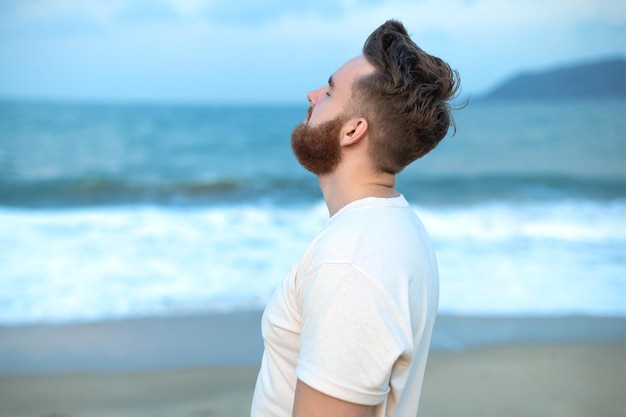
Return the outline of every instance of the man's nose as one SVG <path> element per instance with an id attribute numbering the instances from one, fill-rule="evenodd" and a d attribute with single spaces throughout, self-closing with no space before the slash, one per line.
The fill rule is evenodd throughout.
<path id="1" fill-rule="evenodd" d="M 325 94 L 326 90 L 329 87 L 325 86 L 324 86 L 312 91 L 307 94 L 307 99 L 309 102 L 313 107 L 317 104 L 320 98 L 321 97 Z"/>

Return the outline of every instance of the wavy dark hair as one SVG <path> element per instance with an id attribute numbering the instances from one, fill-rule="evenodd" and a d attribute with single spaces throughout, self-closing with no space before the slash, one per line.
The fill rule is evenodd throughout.
<path id="1" fill-rule="evenodd" d="M 454 98 L 459 88 L 460 78 L 458 72 L 454 70 L 444 61 L 423 51 L 411 40 L 403 24 L 395 20 L 389 20 L 374 31 L 364 43 L 363 54 L 367 61 L 375 67 L 375 72 L 359 79 L 353 84 L 353 114 L 359 113 L 368 120 L 370 131 L 370 155 L 379 171 L 396 174 L 412 162 L 433 150 L 445 136 L 452 124 L 456 133 L 456 127 L 451 111 L 450 100 Z"/>

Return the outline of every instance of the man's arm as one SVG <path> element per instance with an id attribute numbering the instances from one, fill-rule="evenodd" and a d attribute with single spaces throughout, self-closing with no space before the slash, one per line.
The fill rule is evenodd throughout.
<path id="1" fill-rule="evenodd" d="M 298 379 L 295 392 L 293 411 L 292 417 L 366 417 L 371 416 L 372 406 L 356 404 L 341 400 L 327 395 L 311 387 Z"/>

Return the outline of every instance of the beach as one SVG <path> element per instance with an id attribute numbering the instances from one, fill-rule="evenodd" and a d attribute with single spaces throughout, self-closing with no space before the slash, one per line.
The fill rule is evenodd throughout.
<path id="1" fill-rule="evenodd" d="M 95 103 L 0 100 L 0 411 L 0 417 L 130 417 L 134 416 L 203 417 L 247 416 L 262 355 L 261 311 L 284 277 L 329 219 L 317 179 L 299 165 L 289 145 L 289 132 L 306 115 L 306 105 L 240 105 L 165 103 Z M 419 417 L 559 416 L 625 417 L 626 270 L 624 220 L 626 216 L 624 100 L 595 100 L 498 102 L 474 100 L 454 117 L 459 131 L 398 176 L 397 190 L 405 196 L 428 230 L 438 258 L 440 279 L 439 311 L 423 386 Z"/>
<path id="2" fill-rule="evenodd" d="M 262 350 L 259 321 L 262 313 L 254 311 L 190 317 L 169 317 L 58 325 L 0 326 L 0 417 L 176 416 L 235 417 L 248 415 Z M 552 317 L 482 317 L 440 316 L 436 325 L 423 388 L 419 416 L 430 417 L 459 416 L 623 416 L 626 409 L 625 319 L 587 316 Z"/>

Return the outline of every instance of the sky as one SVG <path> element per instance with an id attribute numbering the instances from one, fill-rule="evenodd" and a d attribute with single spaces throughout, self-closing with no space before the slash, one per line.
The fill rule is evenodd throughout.
<path id="1" fill-rule="evenodd" d="M 366 37 L 388 18 L 403 21 L 415 42 L 424 50 L 445 60 L 462 75 L 462 95 L 477 97 L 514 75 L 605 58 L 626 56 L 626 0 L 313 0 L 0 0 L 0 98 L 50 99 L 104 101 L 240 103 L 304 103 L 307 92 L 326 83 L 330 74 L 350 58 L 359 54 Z"/>

